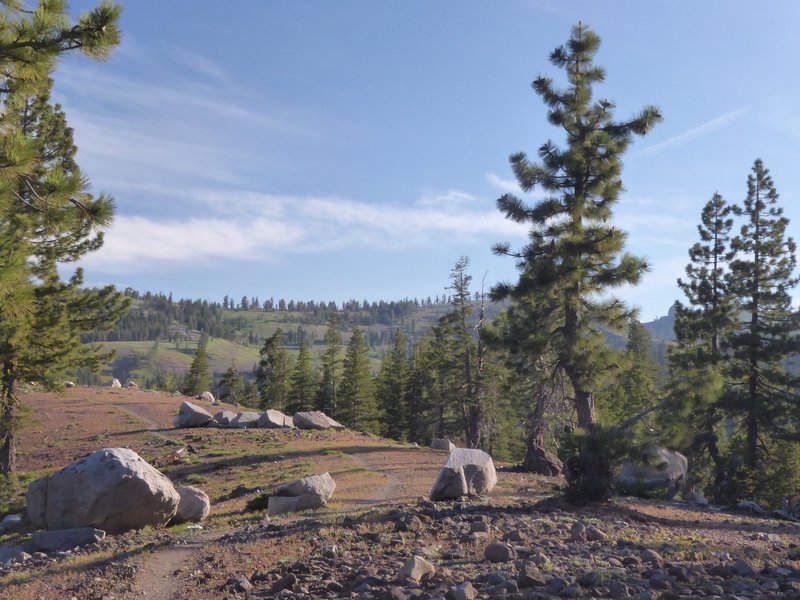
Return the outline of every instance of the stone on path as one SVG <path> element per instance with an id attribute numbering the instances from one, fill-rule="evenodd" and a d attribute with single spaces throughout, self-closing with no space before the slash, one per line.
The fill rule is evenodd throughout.
<path id="1" fill-rule="evenodd" d="M 268 515 L 274 515 L 325 506 L 335 490 L 335 482 L 328 472 L 322 474 L 310 476 L 276 488 L 275 495 L 268 497 Z"/>
<path id="2" fill-rule="evenodd" d="M 50 529 L 68 529 L 82 527 L 93 527 L 114 534 L 148 526 L 161 527 L 167 524 L 176 513 L 180 498 L 172 482 L 128 448 L 111 448 L 96 451 L 56 473 L 34 481 L 29 487 L 26 494 L 27 513 L 35 527 Z"/>
<path id="3" fill-rule="evenodd" d="M 430 499 L 434 501 L 456 499 L 466 495 L 472 495 L 481 496 L 489 493 L 497 483 L 496 471 L 491 458 L 487 453 L 477 449 L 455 448 L 450 454 L 446 463 L 440 472 L 430 494 Z"/>
<path id="4" fill-rule="evenodd" d="M 208 495 L 198 488 L 191 486 L 176 486 L 176 490 L 181 498 L 175 515 L 171 523 L 198 522 L 206 519 L 210 511 L 210 501 Z"/>

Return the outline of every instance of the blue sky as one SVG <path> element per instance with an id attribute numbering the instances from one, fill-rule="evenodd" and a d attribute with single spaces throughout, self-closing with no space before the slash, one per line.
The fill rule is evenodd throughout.
<path id="1" fill-rule="evenodd" d="M 732 203 L 744 198 L 748 172 L 757 156 L 770 168 L 795 238 L 800 221 L 797 192 L 800 179 L 800 84 L 797 77 L 799 3 L 716 1 L 438 1 L 377 2 L 366 0 L 219 3 L 205 0 L 123 3 L 123 43 L 105 64 L 71 56 L 58 64 L 54 97 L 64 106 L 79 148 L 78 160 L 95 187 L 117 199 L 117 217 L 102 249 L 83 261 L 87 282 L 221 301 L 224 295 L 305 300 L 392 299 L 441 295 L 454 262 L 462 255 L 469 256 L 476 290 L 485 274 L 486 284 L 516 278 L 513 261 L 490 255 L 493 242 L 525 243 L 525 230 L 503 219 L 494 204 L 499 195 L 517 189 L 507 159 L 520 149 L 532 156 L 545 140 L 562 141 L 529 83 L 540 73 L 564 81 L 546 58 L 580 19 L 604 39 L 596 60 L 608 74 L 597 95 L 616 101 L 618 118 L 627 118 L 649 103 L 660 107 L 665 119 L 649 136 L 636 142 L 624 159 L 624 192 L 615 211 L 615 222 L 629 233 L 628 250 L 648 258 L 653 267 L 639 287 L 619 290 L 618 294 L 640 308 L 643 321 L 663 315 L 679 294 L 674 280 L 682 274 L 702 207 L 716 190 Z M 75 15 L 95 2 L 72 2 Z"/>

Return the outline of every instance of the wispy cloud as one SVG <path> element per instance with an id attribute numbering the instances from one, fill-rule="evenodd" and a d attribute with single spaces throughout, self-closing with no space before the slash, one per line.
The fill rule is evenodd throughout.
<path id="1" fill-rule="evenodd" d="M 647 147 L 637 152 L 632 153 L 632 156 L 649 156 L 670 148 L 676 147 L 723 128 L 741 117 L 749 111 L 749 107 L 741 107 L 674 136 L 656 144 Z"/>
<path id="2" fill-rule="evenodd" d="M 503 192 L 515 194 L 522 194 L 524 193 L 516 180 L 506 179 L 502 178 L 496 174 L 490 172 L 485 175 L 488 182 L 495 187 Z"/>
<path id="3" fill-rule="evenodd" d="M 203 204 L 211 214 L 207 217 L 160 219 L 141 216 L 120 216 L 107 234 L 104 247 L 86 259 L 84 264 L 96 271 L 109 272 L 163 271 L 201 262 L 279 260 L 300 254 L 309 254 L 351 249 L 363 252 L 398 251 L 409 248 L 434 247 L 445 235 L 449 239 L 469 239 L 483 236 L 513 238 L 524 236 L 525 228 L 506 220 L 494 209 L 469 208 L 459 204 L 437 205 L 421 200 L 405 205 L 386 205 L 333 197 L 302 197 L 273 195 L 244 190 L 224 192 L 200 189 L 171 190 Z M 170 193 L 169 189 L 150 185 L 142 187 L 157 193 Z M 229 202 L 232 197 L 238 198 L 236 203 Z"/>

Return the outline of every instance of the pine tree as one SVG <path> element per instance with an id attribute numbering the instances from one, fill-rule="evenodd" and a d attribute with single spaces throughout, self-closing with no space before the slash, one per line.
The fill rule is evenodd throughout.
<path id="1" fill-rule="evenodd" d="M 677 281 L 688 303 L 675 302 L 675 330 L 676 340 L 669 352 L 669 407 L 663 412 L 662 421 L 673 429 L 673 442 L 686 453 L 691 463 L 690 473 L 699 481 L 703 474 L 702 465 L 708 463 L 708 457 L 713 465 L 713 487 L 707 490 L 717 501 L 721 501 L 727 477 L 727 461 L 721 443 L 723 413 L 720 405 L 725 388 L 724 382 L 725 354 L 722 347 L 737 325 L 737 309 L 734 298 L 728 288 L 727 267 L 733 255 L 731 250 L 732 208 L 719 193 L 715 193 L 701 211 L 701 222 L 697 227 L 700 240 L 689 249 L 690 262 L 686 268 L 686 278 Z"/>
<path id="2" fill-rule="evenodd" d="M 256 380 L 262 409 L 273 408 L 283 411 L 288 401 L 291 382 L 292 367 L 288 352 L 283 345 L 283 331 L 279 327 L 274 334 L 265 340 L 264 344 L 259 352 L 260 357 L 256 372 Z"/>
<path id="3" fill-rule="evenodd" d="M 185 395 L 193 397 L 211 389 L 212 385 L 207 350 L 207 344 L 208 340 L 206 336 L 202 336 L 199 341 L 196 351 L 188 372 L 185 377 L 182 391 Z"/>
<path id="4" fill-rule="evenodd" d="M 605 99 L 593 101 L 593 86 L 604 81 L 604 70 L 592 62 L 600 44 L 599 37 L 580 23 L 573 28 L 567 45 L 555 49 L 550 56 L 551 63 L 565 70 L 570 85 L 564 90 L 557 89 L 549 78 L 540 76 L 532 84 L 549 109 L 548 122 L 563 129 L 567 140 L 567 149 L 560 149 L 550 140 L 539 148 L 540 163 L 531 162 L 522 152 L 511 155 L 511 165 L 522 190 L 529 192 L 539 185 L 549 196 L 531 206 L 509 193 L 497 200 L 498 208 L 511 220 L 530 225 L 530 244 L 513 253 L 508 242 L 494 246 L 495 254 L 516 257 L 521 276 L 515 285 L 500 284 L 491 291 L 495 299 L 509 298 L 516 302 L 528 301 L 533 295 L 538 299 L 528 306 L 536 310 L 528 314 L 529 335 L 544 341 L 547 348 L 553 352 L 572 385 L 579 427 L 588 428 L 595 420 L 595 393 L 602 375 L 609 368 L 610 357 L 597 326 L 603 324 L 619 330 L 632 313 L 623 303 L 606 295 L 617 286 L 636 284 L 647 267 L 646 261 L 623 252 L 626 234 L 609 224 L 614 206 L 622 189 L 621 178 L 622 156 L 635 135 L 645 135 L 661 117 L 656 107 L 648 107 L 630 121 L 613 121 L 613 103 Z"/>
<path id="5" fill-rule="evenodd" d="M 233 363 L 221 378 L 219 386 L 220 392 L 220 399 L 233 404 L 245 403 L 246 398 L 245 391 L 245 382 L 243 377 L 236 368 Z"/>
<path id="6" fill-rule="evenodd" d="M 795 432 L 799 403 L 796 392 L 798 380 L 784 371 L 784 362 L 800 350 L 800 340 L 796 333 L 800 324 L 800 315 L 792 309 L 790 290 L 799 283 L 794 273 L 796 265 L 796 246 L 792 238 L 785 236 L 789 221 L 778 204 L 778 194 L 771 177 L 761 160 L 756 160 L 747 181 L 748 192 L 742 207 L 735 212 L 746 219 L 739 233 L 731 242 L 736 257 L 731 261 L 728 284 L 747 318 L 742 328 L 731 335 L 729 342 L 732 354 L 731 383 L 732 389 L 725 408 L 743 419 L 745 424 L 744 465 L 754 472 L 760 466 L 759 445 L 762 435 L 773 434 L 779 437 Z"/>
<path id="7" fill-rule="evenodd" d="M 407 431 L 406 397 L 409 384 L 409 373 L 405 337 L 402 331 L 398 329 L 395 333 L 394 343 L 391 349 L 386 352 L 382 361 L 378 377 L 376 381 L 376 398 L 384 416 L 381 429 L 381 434 L 392 439 L 401 440 L 406 439 Z"/>
<path id="8" fill-rule="evenodd" d="M 311 364 L 311 358 L 309 346 L 305 343 L 301 343 L 300 348 L 292 374 L 290 379 L 291 383 L 287 400 L 287 409 L 290 414 L 296 412 L 309 410 L 313 408 L 313 403 L 317 390 L 317 380 Z"/>
<path id="9" fill-rule="evenodd" d="M 656 381 L 658 366 L 652 356 L 652 339 L 646 328 L 638 320 L 632 320 L 629 326 L 626 347 L 621 357 L 621 371 L 617 374 L 613 383 L 602 391 L 601 395 L 604 400 L 602 410 L 606 415 L 606 421 L 608 425 L 616 424 L 656 403 L 660 395 Z"/>
<path id="10" fill-rule="evenodd" d="M 373 378 L 370 369 L 368 351 L 362 330 L 356 326 L 353 332 L 347 347 L 344 360 L 342 381 L 340 390 L 341 410 L 340 414 L 344 420 L 345 424 L 350 428 L 373 433 L 380 433 L 380 422 L 381 416 L 375 397 Z"/>
<path id="11" fill-rule="evenodd" d="M 102 230 L 109 226 L 113 213 L 113 201 L 104 195 L 94 199 L 88 192 L 89 182 L 74 162 L 75 146 L 60 107 L 49 105 L 50 76 L 56 57 L 77 48 L 93 58 L 104 58 L 119 41 L 118 21 L 121 8 L 106 3 L 82 17 L 74 27 L 67 22 L 65 3 L 56 1 L 40 2 L 36 11 L 25 11 L 19 2 L 2 2 L 0 24 L 0 159 L 0 347 L 0 473 L 14 472 L 16 456 L 15 440 L 18 379 L 22 377 L 57 390 L 67 369 L 95 369 L 108 357 L 96 346 L 81 347 L 80 335 L 95 328 L 107 330 L 128 306 L 111 286 L 96 290 L 81 290 L 84 275 L 79 268 L 67 282 L 59 280 L 58 266 L 75 261 L 103 244 Z"/>
<path id="12" fill-rule="evenodd" d="M 328 326 L 324 338 L 326 349 L 322 356 L 322 371 L 320 387 L 317 403 L 318 409 L 336 418 L 337 412 L 337 399 L 342 359 L 341 355 L 342 341 L 339 329 L 339 321 L 337 315 L 330 315 L 328 319 Z"/>

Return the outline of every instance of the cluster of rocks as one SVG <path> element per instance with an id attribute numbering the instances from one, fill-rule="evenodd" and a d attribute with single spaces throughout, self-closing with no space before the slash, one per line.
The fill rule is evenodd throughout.
<path id="1" fill-rule="evenodd" d="M 210 500 L 202 490 L 191 486 L 176 486 L 165 476 L 129 448 L 110 448 L 96 451 L 56 473 L 39 479 L 30 484 L 26 493 L 26 513 L 32 527 L 46 531 L 36 531 L 27 545 L 4 548 L 5 561 L 24 558 L 24 553 L 40 551 L 61 551 L 98 542 L 108 534 L 117 534 L 146 527 L 160 528 L 170 523 L 196 522 L 204 520 L 210 512 Z"/>
<path id="2" fill-rule="evenodd" d="M 298 412 L 293 416 L 286 415 L 280 411 L 271 409 L 261 412 L 250 411 L 236 412 L 225 410 L 220 411 L 213 415 L 201 407 L 188 401 L 183 401 L 173 423 L 175 428 L 210 427 L 235 428 L 243 429 L 262 428 L 280 428 L 315 429 L 319 430 L 330 429 L 344 429 L 343 425 L 319 411 Z"/>
<path id="3" fill-rule="evenodd" d="M 800 568 L 790 559 L 791 537 L 761 532 L 746 534 L 751 546 L 745 545 L 743 555 L 735 556 L 699 535 L 688 549 L 680 539 L 692 532 L 673 531 L 658 525 L 633 522 L 620 511 L 615 517 L 582 515 L 530 506 L 494 507 L 484 504 L 473 505 L 462 502 L 448 505 L 424 501 L 414 507 L 397 509 L 384 516 L 369 513 L 358 519 L 346 518 L 336 527 L 311 519 L 286 523 L 255 526 L 226 540 L 232 543 L 260 540 L 273 545 L 290 536 L 316 539 L 316 549 L 304 559 L 268 572 L 231 573 L 226 582 L 232 591 L 260 598 L 343 598 L 403 600 L 471 600 L 477 598 L 512 598 L 535 600 L 566 598 L 632 598 L 643 600 L 691 598 L 800 598 Z"/>
<path id="4" fill-rule="evenodd" d="M 140 388 L 133 380 L 129 380 L 123 385 L 118 378 L 113 378 L 107 386 L 113 389 L 121 389 L 123 388 L 136 390 Z M 65 382 L 66 387 L 74 387 L 75 384 L 71 382 Z M 71 384 L 73 385 L 66 385 Z"/>

